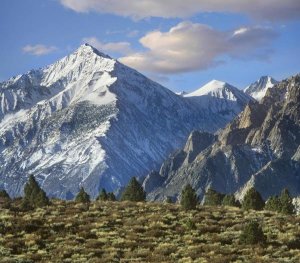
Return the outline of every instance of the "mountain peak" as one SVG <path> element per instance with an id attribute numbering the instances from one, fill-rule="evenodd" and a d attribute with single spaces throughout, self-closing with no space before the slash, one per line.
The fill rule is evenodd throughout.
<path id="1" fill-rule="evenodd" d="M 186 97 L 195 97 L 207 95 L 212 95 L 219 91 L 223 90 L 226 87 L 235 89 L 234 87 L 225 82 L 217 80 L 212 80 L 205 85 L 198 89 L 193 92 L 192 92 L 188 94 L 184 96 Z"/>
<path id="2" fill-rule="evenodd" d="M 265 96 L 266 92 L 269 88 L 271 88 L 276 84 L 279 82 L 277 81 L 270 76 L 268 76 L 266 75 L 259 78 L 258 80 L 247 87 L 245 88 L 244 92 L 249 95 L 253 97 L 255 99 L 259 101 Z"/>
<path id="3" fill-rule="evenodd" d="M 218 86 L 222 87 L 220 86 L 224 86 L 228 83 L 218 80 L 214 79 L 212 80 L 205 85 L 210 85 L 208 84 Z"/>
<path id="4" fill-rule="evenodd" d="M 98 56 L 105 58 L 112 59 L 110 56 L 102 52 L 101 52 L 97 49 L 88 43 L 85 43 L 80 46 L 79 47 L 75 52 L 75 53 L 82 54 L 84 55 L 93 53 L 97 55 Z"/>

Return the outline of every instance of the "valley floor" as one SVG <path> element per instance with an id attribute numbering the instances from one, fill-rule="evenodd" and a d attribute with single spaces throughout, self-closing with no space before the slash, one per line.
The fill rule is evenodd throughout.
<path id="1" fill-rule="evenodd" d="M 300 216 L 286 216 L 266 211 L 258 212 L 254 211 L 246 212 L 237 208 L 200 206 L 194 211 L 183 211 L 179 205 L 171 204 L 119 202 L 93 202 L 88 206 L 84 204 L 54 200 L 51 206 L 27 212 L 16 212 L 6 209 L 0 209 L 0 262 L 157 262 L 207 262 L 211 263 L 242 262 L 299 262 L 300 256 Z M 239 238 L 243 228 L 252 218 L 259 221 L 267 238 L 266 245 L 242 245 Z"/>

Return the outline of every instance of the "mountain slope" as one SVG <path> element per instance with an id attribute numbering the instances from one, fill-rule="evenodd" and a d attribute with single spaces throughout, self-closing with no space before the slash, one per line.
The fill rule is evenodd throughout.
<path id="1" fill-rule="evenodd" d="M 34 174 L 48 195 L 68 199 L 74 196 L 82 185 L 94 198 L 98 193 L 99 189 L 103 187 L 110 191 L 124 186 L 132 176 L 145 176 L 149 170 L 156 169 L 166 156 L 175 149 L 182 146 L 191 130 L 200 129 L 212 132 L 226 125 L 229 117 L 215 112 L 209 112 L 197 103 L 177 95 L 134 70 L 101 53 L 86 43 L 72 54 L 43 69 L 34 70 L 0 84 L 0 168 L 1 188 L 5 188 L 13 197 L 22 194 L 23 186 L 29 174 Z"/>
<path id="2" fill-rule="evenodd" d="M 258 101 L 261 101 L 262 99 L 265 95 L 268 89 L 273 87 L 273 86 L 279 82 L 269 76 L 262 76 L 261 78 L 247 87 L 245 88 L 244 92 L 249 95 L 251 96 Z"/>
<path id="3" fill-rule="evenodd" d="M 176 199 L 185 184 L 190 182 L 202 199 L 206 188 L 211 187 L 220 192 L 227 193 L 235 193 L 241 199 L 249 187 L 254 186 L 262 193 L 264 198 L 278 193 L 287 186 L 293 195 L 300 195 L 300 167 L 299 158 L 300 136 L 300 74 L 277 84 L 268 90 L 261 103 L 254 102 L 247 105 L 243 112 L 222 130 L 218 133 L 218 138 L 214 140 L 198 154 L 192 162 L 181 161 L 177 168 L 165 173 L 159 173 L 162 179 L 160 185 L 156 185 L 148 195 L 150 200 L 163 200 L 167 195 Z M 163 163 L 162 168 L 176 158 L 176 153 Z M 197 140 L 201 143 L 209 141 L 206 136 Z M 149 175 L 144 183 L 147 187 L 147 181 L 152 182 Z M 191 136 L 187 143 L 191 141 Z"/>

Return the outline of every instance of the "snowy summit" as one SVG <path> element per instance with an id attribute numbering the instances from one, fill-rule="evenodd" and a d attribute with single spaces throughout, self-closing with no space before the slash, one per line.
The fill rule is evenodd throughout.
<path id="1" fill-rule="evenodd" d="M 179 96 L 128 67 L 100 52 L 88 44 L 84 44 L 73 53 L 42 69 L 32 71 L 0 83 L 0 163 L 1 169 L 0 176 L 3 186 L 13 197 L 22 194 L 23 186 L 30 174 L 34 174 L 49 196 L 71 199 L 82 185 L 92 197 L 96 196 L 102 187 L 109 191 L 117 190 L 126 184 L 132 176 L 144 176 L 152 169 L 156 169 L 165 157 L 177 148 L 182 147 L 186 138 L 192 130 L 199 129 L 213 132 L 225 126 L 227 122 L 238 114 L 249 100 L 246 94 L 242 93 L 245 99 L 236 107 L 237 101 L 229 101 L 231 96 L 222 96 L 222 103 L 231 102 L 226 106 L 234 110 L 227 112 L 203 108 L 203 104 L 188 97 Z M 215 105 L 220 103 L 218 98 L 211 95 L 201 97 Z"/>

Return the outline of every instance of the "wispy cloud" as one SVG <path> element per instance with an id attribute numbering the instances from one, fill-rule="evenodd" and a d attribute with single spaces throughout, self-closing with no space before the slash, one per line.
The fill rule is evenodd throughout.
<path id="1" fill-rule="evenodd" d="M 257 19 L 275 21 L 296 19 L 300 18 L 300 0 L 225 0 L 184 0 L 132 0 L 128 1 L 120 0 L 112 0 L 108 1 L 98 0 L 60 0 L 61 4 L 77 12 L 88 12 L 92 11 L 102 13 L 108 13 L 127 17 L 131 17 L 135 19 L 141 19 L 151 17 L 157 17 L 172 18 L 176 17 L 185 18 L 192 16 L 199 13 L 213 12 L 245 14 Z"/>
<path id="2" fill-rule="evenodd" d="M 131 44 L 128 42 L 112 42 L 104 43 L 95 37 L 88 37 L 83 39 L 83 42 L 88 43 L 101 51 L 105 52 L 112 53 L 120 55 L 127 55 L 133 53 L 132 49 L 131 48 Z"/>
<path id="3" fill-rule="evenodd" d="M 140 42 L 147 51 L 134 53 L 118 59 L 123 63 L 139 70 L 166 74 L 175 73 L 187 72 L 199 70 L 204 70 L 218 65 L 224 63 L 221 58 L 226 56 L 238 58 L 257 59 L 267 59 L 271 51 L 270 44 L 277 35 L 271 28 L 261 27 L 245 27 L 230 31 L 218 31 L 206 25 L 186 21 L 178 24 L 167 32 L 155 31 L 149 33 L 140 39 Z"/>
<path id="4" fill-rule="evenodd" d="M 125 35 L 128 37 L 131 37 L 129 38 L 135 37 L 139 35 L 139 31 L 137 30 L 133 30 L 129 32 Z"/>
<path id="5" fill-rule="evenodd" d="M 47 46 L 42 44 L 38 44 L 36 45 L 27 45 L 22 48 L 22 51 L 25 53 L 32 54 L 30 55 L 40 56 L 48 54 L 53 52 L 57 50 L 58 48 L 54 46 Z"/>

